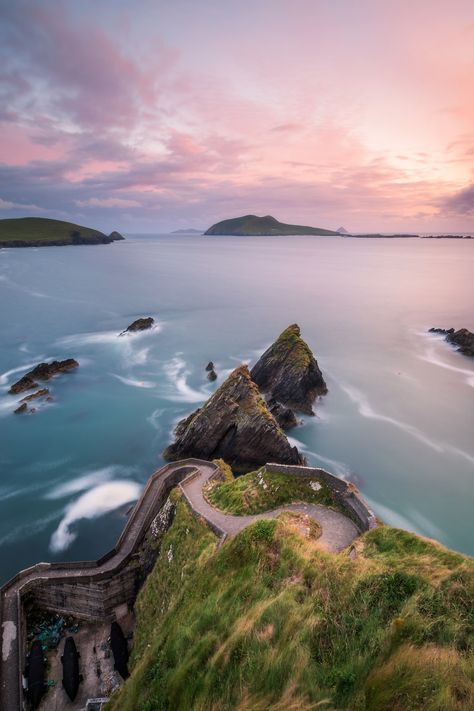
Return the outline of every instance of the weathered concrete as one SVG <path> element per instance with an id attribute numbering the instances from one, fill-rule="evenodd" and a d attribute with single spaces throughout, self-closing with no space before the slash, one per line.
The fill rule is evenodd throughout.
<path id="1" fill-rule="evenodd" d="M 35 599 L 47 609 L 91 620 L 112 618 L 114 606 L 132 600 L 131 579 L 126 569 L 140 545 L 152 521 L 166 500 L 171 489 L 198 466 L 208 467 L 213 471 L 217 468 L 210 463 L 199 460 L 184 460 L 163 467 L 150 477 L 114 549 L 97 561 L 87 561 L 75 563 L 40 563 L 20 572 L 0 589 L 0 616 L 3 653 L 0 668 L 0 711 L 21 711 L 25 706 L 21 679 L 26 651 L 26 631 L 23 616 L 23 603 L 26 596 Z M 77 587 L 82 587 L 82 593 L 74 593 Z"/>
<path id="2" fill-rule="evenodd" d="M 0 589 L 0 614 L 2 645 L 2 658 L 0 668 L 0 711 L 20 711 L 25 707 L 21 679 L 26 650 L 26 626 L 24 622 L 24 600 L 31 600 L 51 611 L 71 615 L 90 621 L 101 621 L 113 619 L 117 605 L 132 604 L 136 595 L 139 566 L 134 564 L 134 557 L 154 519 L 166 501 L 172 488 L 179 484 L 188 504 L 195 513 L 203 518 L 219 538 L 221 543 L 255 521 L 264 518 L 274 518 L 284 511 L 299 511 L 318 521 L 323 530 L 318 543 L 329 551 L 338 552 L 347 547 L 358 534 L 358 529 L 352 520 L 340 513 L 319 505 L 309 504 L 292 504 L 264 513 L 252 516 L 230 516 L 215 509 L 203 498 L 202 487 L 210 478 L 219 475 L 218 467 L 210 462 L 197 459 L 190 459 L 165 465 L 150 477 L 114 549 L 97 561 L 87 561 L 75 563 L 40 563 L 20 572 Z M 353 492 L 348 490 L 348 485 L 323 470 L 279 465 L 266 465 L 270 472 L 272 467 L 295 475 L 321 473 L 339 483 L 341 496 L 348 500 Z M 360 517 L 360 527 L 365 529 L 364 518 L 363 512 Z M 362 501 L 363 510 L 369 511 Z"/>

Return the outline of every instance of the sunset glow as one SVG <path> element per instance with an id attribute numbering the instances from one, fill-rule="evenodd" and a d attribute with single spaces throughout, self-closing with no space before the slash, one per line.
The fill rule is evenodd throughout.
<path id="1" fill-rule="evenodd" d="M 470 231 L 474 224 L 474 6 L 471 0 L 401 2 L 393 0 L 266 0 L 136 1 L 0 0 L 0 217 L 36 215 L 67 219 L 101 228 L 148 232 L 190 227 L 205 228 L 218 220 L 246 213 L 273 214 L 282 221 L 353 230 Z"/>

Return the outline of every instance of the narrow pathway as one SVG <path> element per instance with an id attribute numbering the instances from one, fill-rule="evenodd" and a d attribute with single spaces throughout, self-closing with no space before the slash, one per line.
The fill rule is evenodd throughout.
<path id="1" fill-rule="evenodd" d="M 20 572 L 0 589 L 0 711 L 21 711 L 24 707 L 24 697 L 22 687 L 22 671 L 25 660 L 24 638 L 25 634 L 22 604 L 23 595 L 37 585 L 46 585 L 48 580 L 52 582 L 71 580 L 71 584 L 113 577 L 137 550 L 147 532 L 152 521 L 163 505 L 172 488 L 179 484 L 193 511 L 205 519 L 211 527 L 220 531 L 223 538 L 232 537 L 255 520 L 273 518 L 284 511 L 295 511 L 305 513 L 321 525 L 322 534 L 318 541 L 326 550 L 337 553 L 349 545 L 359 532 L 354 523 L 344 515 L 320 505 L 310 504 L 292 504 L 261 514 L 250 516 L 238 516 L 228 515 L 210 506 L 203 496 L 202 488 L 217 468 L 212 463 L 192 458 L 183 461 L 167 464 L 150 477 L 114 549 L 98 561 L 62 564 L 40 563 Z"/>
<path id="2" fill-rule="evenodd" d="M 194 510 L 205 519 L 211 522 L 225 533 L 227 537 L 232 537 L 248 525 L 258 520 L 275 518 L 283 512 L 288 511 L 303 513 L 319 523 L 323 532 L 318 540 L 318 544 L 326 550 L 334 553 L 338 553 L 349 545 L 359 534 L 357 527 L 347 516 L 324 506 L 316 504 L 302 503 L 289 504 L 260 514 L 239 516 L 226 514 L 210 505 L 203 495 L 203 487 L 215 472 L 214 467 L 202 465 L 198 469 L 198 473 L 190 476 L 181 483 L 181 489 Z"/>

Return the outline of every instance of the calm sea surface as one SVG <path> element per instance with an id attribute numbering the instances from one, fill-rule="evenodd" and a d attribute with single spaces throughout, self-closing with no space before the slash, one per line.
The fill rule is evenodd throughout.
<path id="1" fill-rule="evenodd" d="M 253 361 L 289 323 L 298 322 L 326 377 L 330 393 L 317 405 L 317 415 L 290 433 L 311 462 L 355 481 L 378 515 L 387 522 L 434 538 L 455 549 L 474 555 L 474 361 L 455 352 L 441 339 L 425 334 L 430 325 L 474 328 L 474 240 L 367 240 L 303 237 L 262 238 L 161 236 L 136 236 L 109 246 L 0 250 L 0 581 L 37 560 L 95 559 L 112 547 L 124 524 L 127 511 L 150 474 L 163 463 L 160 453 L 170 440 L 174 422 L 200 405 L 236 365 Z M 49 385 L 55 400 L 27 417 L 12 414 L 18 399 L 7 394 L 8 387 L 28 368 L 44 359 L 74 357 L 81 363 L 76 372 L 55 378 Z M 153 315 L 159 326 L 150 333 L 120 338 L 116 334 L 141 315 Z M 220 377 L 210 385 L 203 367 L 213 359 Z"/>

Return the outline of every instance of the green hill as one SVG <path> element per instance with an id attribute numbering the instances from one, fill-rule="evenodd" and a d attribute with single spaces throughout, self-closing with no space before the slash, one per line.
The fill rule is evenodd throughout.
<path id="1" fill-rule="evenodd" d="M 124 239 L 117 231 L 107 235 L 97 230 L 68 222 L 46 218 L 34 217 L 0 219 L 0 247 L 58 246 L 69 245 L 104 244 Z"/>
<path id="2" fill-rule="evenodd" d="M 106 707 L 112 711 L 317 711 L 473 711 L 474 700 L 474 561 L 403 530 L 381 526 L 362 535 L 349 550 L 335 556 L 318 549 L 317 534 L 305 522 L 287 514 L 276 520 L 259 520 L 218 549 L 216 537 L 189 509 L 178 492 L 173 493 L 177 511 L 172 526 L 158 544 L 161 552 L 135 603 L 136 623 L 129 679 Z M 244 513 L 254 507 L 252 475 L 222 484 L 213 497 L 215 505 L 226 503 L 226 509 Z M 274 492 L 279 487 L 259 488 L 257 511 L 276 504 Z"/>
<path id="3" fill-rule="evenodd" d="M 272 216 L 259 217 L 255 215 L 245 215 L 245 216 L 221 221 L 215 224 L 203 234 L 208 235 L 262 236 L 266 235 L 338 235 L 339 233 L 327 229 L 281 223 Z"/>

